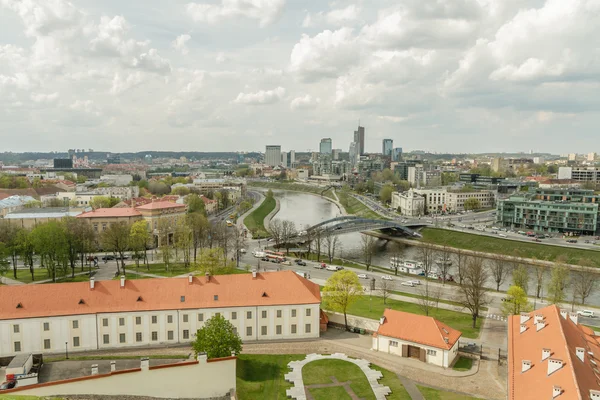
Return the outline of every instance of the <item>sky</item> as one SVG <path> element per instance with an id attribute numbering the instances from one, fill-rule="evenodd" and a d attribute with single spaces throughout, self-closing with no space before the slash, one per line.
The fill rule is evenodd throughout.
<path id="1" fill-rule="evenodd" d="M 337 0 L 329 2 L 314 0 L 101 0 L 0 0 L 0 151 L 46 151 L 79 148 L 118 152 L 151 150 L 180 151 L 264 151 L 266 144 L 280 144 L 284 150 L 317 150 L 321 137 L 331 137 L 334 147 L 347 151 L 358 123 L 366 127 L 366 152 L 380 152 L 383 138 L 392 138 L 396 148 L 442 152 L 498 152 L 527 151 L 560 153 L 600 151 L 600 0 Z"/>

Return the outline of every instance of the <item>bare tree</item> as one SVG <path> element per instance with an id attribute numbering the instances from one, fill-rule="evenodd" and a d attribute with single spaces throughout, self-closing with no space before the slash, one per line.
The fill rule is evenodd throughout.
<path id="1" fill-rule="evenodd" d="M 330 263 L 332 263 L 335 256 L 336 249 L 341 246 L 341 244 L 338 236 L 329 234 L 325 238 L 325 245 L 327 252 L 328 258 Z"/>
<path id="2" fill-rule="evenodd" d="M 440 259 L 438 265 L 441 274 L 442 280 L 443 285 L 448 278 L 450 270 L 452 264 L 450 247 L 444 245 L 440 253 Z"/>
<path id="3" fill-rule="evenodd" d="M 540 298 L 543 287 L 544 278 L 546 270 L 547 267 L 543 264 L 538 262 L 534 264 L 534 269 L 536 281 L 536 298 Z"/>
<path id="4" fill-rule="evenodd" d="M 315 230 L 314 239 L 316 248 L 317 258 L 317 262 L 320 262 L 321 253 L 321 249 L 323 242 L 323 232 L 319 229 Z"/>
<path id="5" fill-rule="evenodd" d="M 419 303 L 422 309 L 428 316 L 430 309 L 433 305 L 430 298 L 430 291 L 429 276 L 433 269 L 435 251 L 430 247 L 426 245 L 418 248 L 417 252 L 419 261 L 421 262 L 424 275 L 424 284 L 422 288 L 420 287 L 419 289 L 421 296 Z"/>
<path id="6" fill-rule="evenodd" d="M 466 253 L 462 250 L 458 249 L 455 254 L 456 264 L 457 269 L 458 281 L 459 285 L 462 285 L 465 266 L 467 258 L 467 257 Z"/>
<path id="7" fill-rule="evenodd" d="M 486 294 L 488 290 L 485 286 L 488 277 L 488 273 L 483 264 L 483 259 L 479 257 L 471 257 L 465 266 L 464 273 L 463 282 L 459 287 L 459 294 L 458 301 L 461 305 L 469 310 L 472 317 L 473 328 L 475 328 L 477 320 L 482 307 L 488 304 L 489 300 Z"/>
<path id="8" fill-rule="evenodd" d="M 503 255 L 498 255 L 491 261 L 491 270 L 492 276 L 496 285 L 496 289 L 498 292 L 500 286 L 505 280 L 508 275 L 510 270 L 510 266 L 506 259 Z"/>
<path id="9" fill-rule="evenodd" d="M 392 265 L 392 266 L 394 270 L 395 276 L 397 276 L 399 267 L 400 265 L 400 261 L 402 258 L 402 253 L 404 249 L 404 244 L 400 242 L 393 242 L 393 252 L 392 250 L 393 257 L 395 261 Z"/>
<path id="10" fill-rule="evenodd" d="M 235 225 L 232 229 L 233 246 L 234 248 L 236 267 L 239 267 L 239 263 L 242 249 L 244 249 L 246 244 L 244 235 L 242 231 Z"/>
<path id="11" fill-rule="evenodd" d="M 383 299 L 383 302 L 385 305 L 387 300 L 390 296 L 391 292 L 393 288 L 392 286 L 392 282 L 388 280 L 381 279 L 379 282 L 378 286 L 378 290 L 381 295 Z"/>
<path id="12" fill-rule="evenodd" d="M 595 288 L 598 277 L 597 273 L 592 272 L 585 267 L 591 267 L 592 263 L 588 260 L 579 260 L 582 267 L 571 271 L 572 278 L 572 285 L 574 292 L 574 297 L 580 298 L 580 302 L 583 306 L 586 300 L 591 294 Z"/>
<path id="13" fill-rule="evenodd" d="M 368 272 L 371 265 L 373 255 L 375 252 L 375 248 L 376 240 L 372 236 L 363 234 L 361 236 L 361 251 L 363 260 L 366 266 Z"/>
<path id="14" fill-rule="evenodd" d="M 311 254 L 313 243 L 315 236 L 315 231 L 310 229 L 309 230 L 310 226 L 306 225 L 304 233 L 305 232 L 306 232 L 303 238 L 305 239 L 307 245 L 307 249 L 306 258 L 309 259 Z"/>
<path id="15" fill-rule="evenodd" d="M 275 243 L 275 247 L 279 247 L 282 241 L 283 235 L 283 224 L 281 220 L 277 219 L 274 219 L 270 221 L 269 226 L 269 230 L 273 239 Z"/>
<path id="16" fill-rule="evenodd" d="M 432 308 L 435 307 L 436 301 L 432 297 L 433 291 L 432 287 L 426 279 L 424 285 L 419 285 L 417 291 L 420 296 L 418 299 L 418 304 L 421 310 L 428 316 Z"/>
<path id="17" fill-rule="evenodd" d="M 296 227 L 294 222 L 289 220 L 283 220 L 281 223 L 281 239 L 286 249 L 288 255 L 289 255 L 290 241 L 297 233 Z"/>

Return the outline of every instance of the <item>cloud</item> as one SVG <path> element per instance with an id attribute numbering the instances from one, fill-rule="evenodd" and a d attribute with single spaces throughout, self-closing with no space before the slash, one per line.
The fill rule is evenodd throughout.
<path id="1" fill-rule="evenodd" d="M 119 95 L 124 92 L 129 90 L 141 84 L 144 80 L 144 78 L 140 71 L 135 72 L 126 74 L 124 78 L 122 73 L 116 73 L 113 79 L 112 84 L 110 91 L 110 94 L 115 95 Z"/>
<path id="2" fill-rule="evenodd" d="M 225 52 L 219 52 L 216 57 L 215 60 L 217 63 L 217 64 L 221 64 L 227 61 L 228 58 L 227 57 L 224 53 Z"/>
<path id="3" fill-rule="evenodd" d="M 159 55 L 157 49 L 151 49 L 146 53 L 142 53 L 137 57 L 133 59 L 132 64 L 133 67 L 139 69 L 160 74 L 167 74 L 171 72 L 171 67 L 169 61 Z"/>
<path id="4" fill-rule="evenodd" d="M 253 105 L 262 105 L 273 104 L 281 101 L 286 92 L 283 87 L 277 87 L 276 89 L 270 90 L 261 90 L 257 92 L 251 93 L 246 93 L 240 92 L 234 101 L 234 103 L 238 104 Z"/>
<path id="5" fill-rule="evenodd" d="M 187 3 L 187 11 L 194 21 L 212 24 L 216 24 L 224 20 L 233 18 L 242 17 L 258 20 L 261 27 L 271 24 L 279 18 L 283 10 L 285 4 L 285 0 L 222 0 L 220 5 L 201 3 Z"/>
<path id="6" fill-rule="evenodd" d="M 51 103 L 57 100 L 59 96 L 57 92 L 48 94 L 40 93 L 32 93 L 31 96 L 32 101 L 36 102 L 37 103 Z"/>
<path id="7" fill-rule="evenodd" d="M 290 103 L 290 107 L 292 110 L 307 109 L 313 109 L 317 107 L 321 101 L 320 98 L 313 98 L 311 95 L 307 94 L 306 95 L 294 98 Z"/>
<path id="8" fill-rule="evenodd" d="M 123 16 L 115 16 L 111 18 L 106 16 L 102 16 L 99 24 L 90 26 L 88 29 L 93 36 L 90 42 L 90 47 L 91 51 L 99 55 L 112 57 L 117 56 L 127 56 L 138 52 L 144 48 L 148 43 L 132 39 L 126 37 L 130 29 L 129 24 Z"/>
<path id="9" fill-rule="evenodd" d="M 186 44 L 191 38 L 192 37 L 188 34 L 182 34 L 177 37 L 172 43 L 172 47 L 183 55 L 185 55 L 189 54 L 189 49 Z"/>
<path id="10" fill-rule="evenodd" d="M 360 8 L 355 5 L 350 5 L 342 9 L 336 9 L 332 10 L 326 14 L 325 18 L 327 22 L 332 25 L 339 26 L 343 26 L 356 21 L 359 16 L 361 11 Z"/>

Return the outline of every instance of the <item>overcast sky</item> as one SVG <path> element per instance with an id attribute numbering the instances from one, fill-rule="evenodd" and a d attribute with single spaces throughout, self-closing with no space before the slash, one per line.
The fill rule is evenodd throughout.
<path id="1" fill-rule="evenodd" d="M 171 150 L 223 151 L 262 150 L 266 144 L 281 144 L 284 150 L 317 149 L 321 137 L 332 137 L 334 147 L 346 151 L 359 120 L 366 129 L 366 151 L 381 151 L 381 139 L 392 138 L 396 147 L 446 152 L 543 151 L 558 153 L 600 151 L 600 0 L 336 0 L 209 0 L 193 2 L 178 0 L 80 0 L 72 3 L 61 0 L 0 0 L 0 151 L 40 151 L 79 148 L 114 151 Z"/>

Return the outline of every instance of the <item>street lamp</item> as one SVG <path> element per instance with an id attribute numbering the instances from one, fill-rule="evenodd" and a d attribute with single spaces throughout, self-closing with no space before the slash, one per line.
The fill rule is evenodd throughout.
<path id="1" fill-rule="evenodd" d="M 67 361 L 69 359 L 68 352 L 68 342 L 65 342 L 65 353 Z"/>

